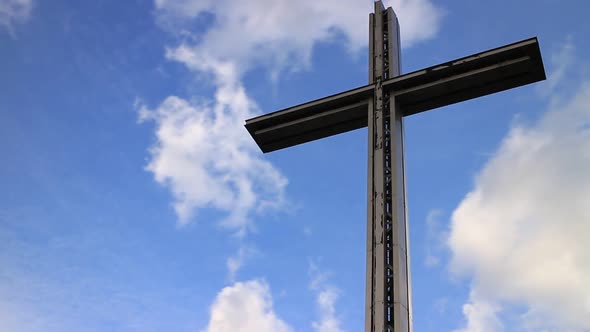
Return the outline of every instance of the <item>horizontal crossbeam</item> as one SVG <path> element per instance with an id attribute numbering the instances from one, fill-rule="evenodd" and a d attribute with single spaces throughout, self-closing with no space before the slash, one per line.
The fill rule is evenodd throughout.
<path id="1" fill-rule="evenodd" d="M 412 115 L 421 112 L 502 91 L 546 79 L 537 37 L 526 40 L 459 59 L 396 77 L 384 82 L 384 88 L 394 96 L 402 108 L 404 116 Z"/>
<path id="2" fill-rule="evenodd" d="M 367 112 L 369 99 L 373 94 L 373 85 L 369 85 L 341 93 L 247 120 L 246 127 L 263 152 L 269 152 L 345 132 L 365 127 L 367 126 Z"/>
<path id="3" fill-rule="evenodd" d="M 392 78 L 383 82 L 383 88 L 393 96 L 406 116 L 535 82 L 546 79 L 537 37 L 522 41 Z M 367 108 L 376 85 L 372 84 L 264 115 L 246 120 L 245 126 L 260 148 L 265 153 L 330 136 L 361 128 L 367 125 Z"/>

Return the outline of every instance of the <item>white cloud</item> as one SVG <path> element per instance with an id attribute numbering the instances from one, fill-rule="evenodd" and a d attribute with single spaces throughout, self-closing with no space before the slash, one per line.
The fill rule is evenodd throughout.
<path id="1" fill-rule="evenodd" d="M 331 273 L 321 270 L 314 261 L 310 261 L 309 265 L 310 285 L 310 289 L 316 293 L 316 304 L 319 311 L 319 320 L 312 322 L 313 329 L 318 332 L 343 332 L 340 319 L 336 313 L 335 305 L 340 293 L 339 289 L 328 283 L 328 279 Z"/>
<path id="2" fill-rule="evenodd" d="M 201 332 L 232 332 L 236 331 L 249 332 L 290 332 L 292 330 L 285 322 L 278 318 L 274 310 L 270 291 L 268 285 L 262 281 L 255 280 L 246 282 L 239 282 L 227 287 L 223 288 L 217 296 L 211 308 L 210 319 L 207 328 Z"/>
<path id="3" fill-rule="evenodd" d="M 33 6 L 33 0 L 0 0 L 0 26 L 4 26 L 10 34 L 14 34 L 13 28 L 14 24 L 21 23 L 25 22 L 29 17 Z"/>
<path id="4" fill-rule="evenodd" d="M 344 330 L 339 326 L 341 325 L 340 320 L 336 315 L 335 304 L 339 296 L 339 292 L 336 288 L 328 287 L 319 292 L 317 295 L 317 303 L 320 313 L 320 317 L 319 321 L 312 322 L 312 327 L 318 332 L 341 332 Z"/>
<path id="5" fill-rule="evenodd" d="M 252 211 L 263 211 L 268 208 L 282 204 L 282 197 L 287 181 L 270 163 L 262 159 L 243 125 L 243 120 L 254 113 L 255 105 L 246 95 L 241 84 L 225 81 L 220 84 L 213 104 L 192 102 L 173 96 L 169 97 L 155 109 L 151 110 L 145 107 L 140 108 L 140 119 L 154 121 L 156 125 L 156 143 L 150 148 L 151 159 L 147 167 L 158 182 L 168 187 L 172 192 L 175 198 L 174 208 L 182 225 L 189 222 L 198 208 L 213 207 L 227 212 L 228 216 L 221 224 L 242 234 L 252 227 L 249 216 Z"/>
<path id="6" fill-rule="evenodd" d="M 467 321 L 467 326 L 459 330 L 454 331 L 457 332 L 491 332 L 500 331 L 503 329 L 503 325 L 497 315 L 501 309 L 499 305 L 484 299 L 479 298 L 473 291 L 470 295 L 470 302 L 463 305 L 463 313 Z"/>
<path id="7" fill-rule="evenodd" d="M 501 311 L 508 305 L 525 307 L 528 311 L 519 317 L 522 329 L 557 331 L 588 331 L 590 327 L 590 254 L 586 241 L 590 235 L 590 131 L 590 82 L 584 82 L 569 100 L 553 96 L 548 111 L 533 125 L 515 125 L 496 153 L 476 178 L 475 188 L 467 195 L 453 213 L 451 230 L 448 244 L 452 252 L 452 268 L 455 273 L 472 277 L 470 304 L 464 306 L 468 327 L 461 331 L 501 331 L 500 327 L 486 323 L 502 318 Z"/>
<path id="8" fill-rule="evenodd" d="M 366 47 L 368 40 L 368 15 L 372 10 L 372 1 L 346 0 L 326 0 L 322 1 L 310 0 L 293 1 L 287 0 L 260 0 L 246 1 L 224 0 L 185 0 L 181 1 L 157 0 L 156 5 L 162 21 L 176 23 L 183 20 L 193 20 L 208 14 L 214 17 L 212 24 L 203 32 L 193 34 L 196 41 L 183 44 L 178 48 L 185 52 L 190 52 L 200 59 L 214 59 L 238 64 L 237 68 L 241 74 L 255 65 L 263 64 L 277 70 L 287 65 L 292 70 L 298 67 L 308 65 L 314 45 L 319 42 L 331 40 L 338 35 L 344 36 L 351 51 L 356 51 Z M 443 13 L 428 0 L 394 0 L 385 3 L 394 7 L 400 20 L 403 46 L 410 46 L 417 42 L 431 38 L 437 33 Z M 176 60 L 183 61 L 182 56 Z"/>
<path id="9" fill-rule="evenodd" d="M 207 327 L 201 332 L 231 332 L 235 331 L 250 332 L 291 332 L 292 328 L 278 316 L 273 307 L 272 295 L 266 282 L 259 280 L 252 280 L 244 282 L 237 282 L 224 288 L 219 292 L 210 309 L 210 318 Z M 318 320 L 311 323 L 314 330 L 318 332 L 343 332 L 340 321 L 336 313 L 335 305 L 339 295 L 339 290 L 325 282 L 327 274 L 320 272 L 315 264 L 311 263 L 310 268 L 311 283 L 310 288 L 317 293 L 316 303 L 320 316 Z"/>

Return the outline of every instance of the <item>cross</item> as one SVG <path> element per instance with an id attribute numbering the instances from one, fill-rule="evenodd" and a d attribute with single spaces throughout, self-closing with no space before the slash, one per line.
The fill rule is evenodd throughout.
<path id="1" fill-rule="evenodd" d="M 399 22 L 391 7 L 385 9 L 381 1 L 376 1 L 374 13 L 369 14 L 369 84 L 358 88 L 246 120 L 245 126 L 262 151 L 266 153 L 368 126 L 368 183 L 365 332 L 412 332 L 411 278 L 406 203 L 404 164 L 403 117 L 455 103 L 536 82 L 546 79 L 537 38 L 532 38 L 406 74 L 400 75 L 400 51 Z"/>

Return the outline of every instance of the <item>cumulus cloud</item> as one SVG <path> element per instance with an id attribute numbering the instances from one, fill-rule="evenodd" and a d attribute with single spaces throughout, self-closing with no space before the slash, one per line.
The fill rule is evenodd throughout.
<path id="1" fill-rule="evenodd" d="M 460 331 L 501 331 L 502 310 L 509 305 L 527 308 L 517 319 L 521 330 L 570 331 L 590 331 L 590 252 L 587 246 L 587 239 L 590 235 L 590 134 L 590 82 L 586 81 L 568 99 L 553 95 L 548 111 L 533 125 L 518 124 L 513 127 L 493 157 L 477 176 L 474 189 L 464 198 L 453 214 L 448 244 L 452 252 L 452 269 L 455 273 L 472 277 L 470 302 L 463 307 L 468 326 Z"/>
<path id="2" fill-rule="evenodd" d="M 473 290 L 470 295 L 469 303 L 463 304 L 463 313 L 467 322 L 467 326 L 454 332 L 494 332 L 503 330 L 503 325 L 498 316 L 501 307 L 496 303 L 480 297 Z"/>
<path id="3" fill-rule="evenodd" d="M 224 288 L 219 292 L 210 310 L 210 319 L 207 328 L 201 332 L 232 332 L 236 331 L 249 332 L 291 332 L 292 330 L 284 321 L 280 319 L 274 311 L 271 295 L 268 285 L 265 282 L 256 280 L 245 282 L 239 282 Z"/>
<path id="4" fill-rule="evenodd" d="M 156 125 L 156 141 L 150 150 L 151 159 L 147 167 L 158 182 L 170 188 L 175 198 L 174 208 L 182 225 L 189 222 L 198 208 L 211 207 L 228 212 L 228 216 L 222 221 L 223 225 L 242 234 L 251 226 L 249 216 L 252 211 L 263 211 L 267 208 L 280 205 L 283 191 L 288 181 L 270 163 L 260 158 L 257 149 L 243 127 L 243 119 L 252 115 L 254 105 L 246 95 L 240 84 L 224 82 L 219 87 L 213 104 L 192 102 L 173 96 L 167 98 L 156 109 L 149 109 L 144 106 L 140 108 L 140 120 L 145 121 L 153 121 Z"/>
<path id="5" fill-rule="evenodd" d="M 222 289 L 216 297 L 210 309 L 210 317 L 207 327 L 200 332 L 231 332 L 235 331 L 250 332 L 292 332 L 293 330 L 287 323 L 280 318 L 274 310 L 271 291 L 267 283 L 261 280 L 251 280 L 244 282 L 237 282 Z M 326 272 L 320 272 L 315 264 L 311 263 L 310 268 L 311 279 L 310 288 L 317 293 L 316 304 L 320 315 L 319 320 L 312 322 L 313 329 L 318 332 L 343 332 L 340 321 L 336 313 L 335 305 L 339 295 L 339 290 L 326 282 Z"/>
<path id="6" fill-rule="evenodd" d="M 13 34 L 15 32 L 13 30 L 14 24 L 21 23 L 25 22 L 29 17 L 33 6 L 33 0 L 0 0 L 0 25 L 7 29 L 9 33 Z"/>

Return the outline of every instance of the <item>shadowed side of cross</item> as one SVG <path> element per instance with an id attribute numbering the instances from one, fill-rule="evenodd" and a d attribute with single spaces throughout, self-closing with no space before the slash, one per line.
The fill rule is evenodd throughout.
<path id="1" fill-rule="evenodd" d="M 537 38 L 532 38 L 406 74 L 400 75 L 400 57 L 399 26 L 396 15 L 391 8 L 384 9 L 381 1 L 376 1 L 374 14 L 370 14 L 369 71 L 369 85 L 330 96 L 247 120 L 245 126 L 263 152 L 269 152 L 361 128 L 368 127 L 368 174 L 366 315 L 365 332 L 412 332 L 412 310 L 410 281 L 408 231 L 406 211 L 403 141 L 403 117 L 421 112 L 543 80 L 545 74 Z"/>

